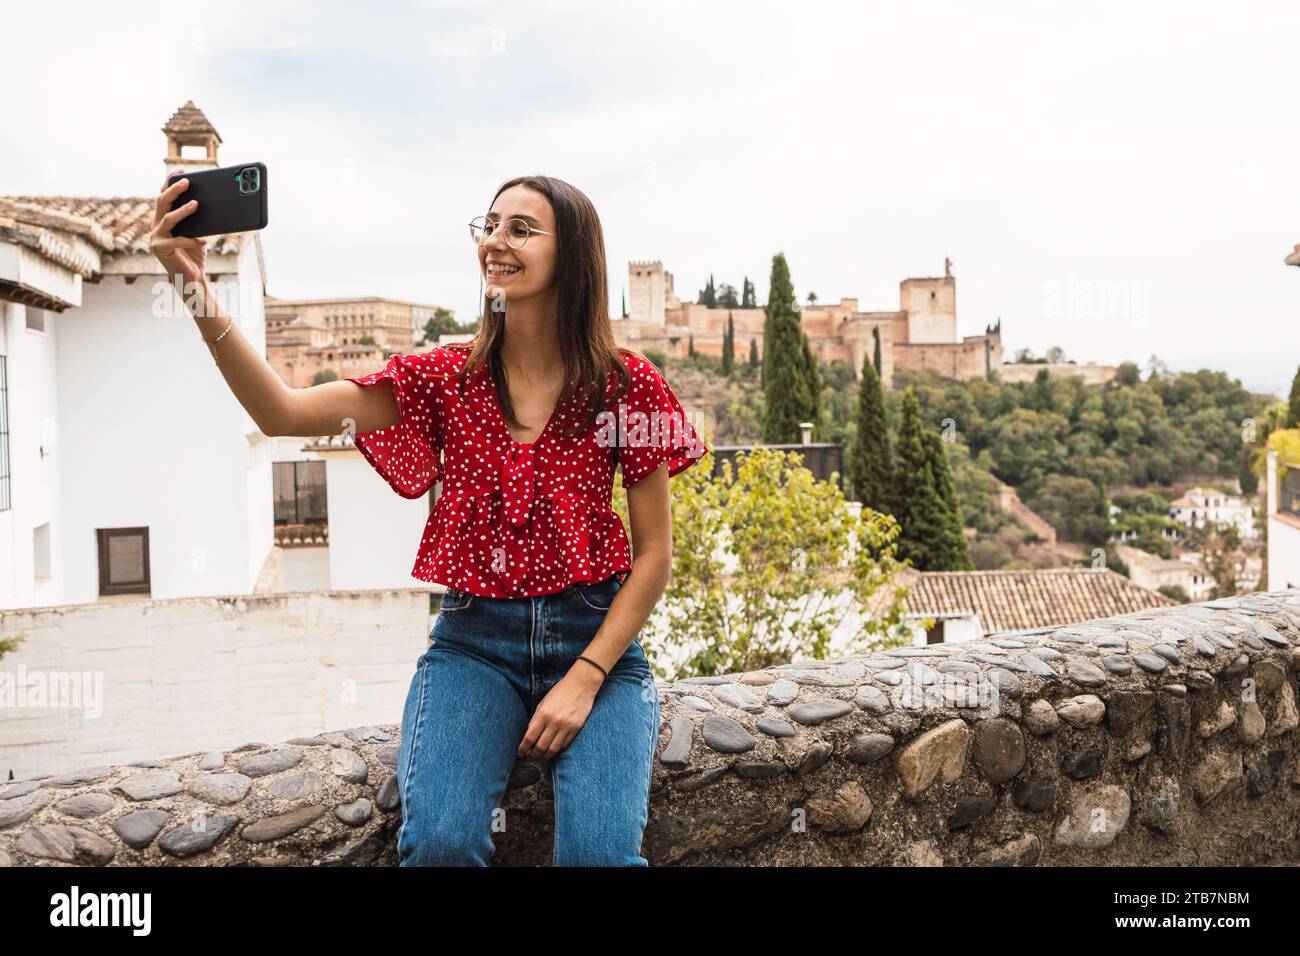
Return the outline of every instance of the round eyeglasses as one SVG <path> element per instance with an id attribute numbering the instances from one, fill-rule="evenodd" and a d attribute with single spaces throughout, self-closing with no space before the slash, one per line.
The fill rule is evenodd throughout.
<path id="1" fill-rule="evenodd" d="M 554 235 L 553 233 L 530 226 L 526 221 L 518 218 L 510 219 L 501 224 L 484 216 L 480 216 L 471 221 L 469 225 L 471 236 L 476 245 L 481 245 L 501 226 L 507 245 L 514 250 L 523 246 L 531 234 Z"/>

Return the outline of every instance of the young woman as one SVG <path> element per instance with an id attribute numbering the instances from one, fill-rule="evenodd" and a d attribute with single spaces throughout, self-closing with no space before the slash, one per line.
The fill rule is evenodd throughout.
<path id="1" fill-rule="evenodd" d="M 608 308 L 603 232 L 595 208 L 581 191 L 552 177 L 520 177 L 500 186 L 486 215 L 469 224 L 487 289 L 482 329 L 471 342 L 392 356 L 381 371 L 305 388 L 288 388 L 218 307 L 204 274 L 206 240 L 173 237 L 172 228 L 197 207 L 169 208 L 188 180 L 163 189 L 157 201 L 151 249 L 173 279 L 183 278 L 198 328 L 234 395 L 267 436 L 354 434 L 357 448 L 397 493 L 413 499 L 444 482 L 412 569 L 415 578 L 448 586 L 431 634 L 434 643 L 419 657 L 403 712 L 397 772 L 403 815 L 397 846 L 401 865 L 487 865 L 495 849 L 490 834 L 506 824 L 502 803 L 517 759 L 544 760 L 555 799 L 554 865 L 647 865 L 640 852 L 659 725 L 659 698 L 638 633 L 666 586 L 671 570 L 672 539 L 668 481 L 708 451 L 663 376 L 643 355 L 615 346 Z M 614 469 L 621 466 L 631 522 L 632 549 L 611 500 Z"/>

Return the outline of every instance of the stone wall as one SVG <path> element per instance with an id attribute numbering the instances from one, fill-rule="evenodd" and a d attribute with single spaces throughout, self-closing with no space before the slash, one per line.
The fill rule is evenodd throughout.
<path id="1" fill-rule="evenodd" d="M 1040 371 L 1046 370 L 1051 378 L 1081 377 L 1087 386 L 1101 386 L 1107 384 L 1116 378 L 1119 370 L 1117 366 L 1104 366 L 1093 363 L 1076 364 L 1066 363 L 1049 364 L 1043 363 L 1008 363 L 994 365 L 1003 383 L 1032 383 Z"/>
<path id="2" fill-rule="evenodd" d="M 259 735 L 274 740 L 386 719 L 401 709 L 414 663 L 426 647 L 430 626 L 429 593 L 419 589 L 395 589 L 311 591 L 99 602 L 0 611 L 0 637 L 22 637 L 16 649 L 0 659 L 0 788 L 10 772 L 19 777 L 39 770 L 55 774 L 87 766 L 120 764 L 145 756 L 182 753 L 199 748 L 231 748 Z M 45 690 L 43 700 L 31 688 Z"/>
<path id="3" fill-rule="evenodd" d="M 990 369 L 1001 368 L 1002 350 L 1000 334 L 964 337 L 961 342 L 920 344 L 898 343 L 894 345 L 894 369 L 915 372 L 932 371 L 943 377 L 964 381 L 983 379 Z"/>
<path id="4" fill-rule="evenodd" d="M 1300 863 L 1300 770 L 1297 765 L 1296 669 L 1300 666 L 1300 589 L 1166 608 L 953 645 L 916 647 L 660 685 L 663 718 L 644 851 L 652 865 L 1243 865 Z M 400 813 L 394 775 L 399 727 L 389 724 L 122 766 L 105 766 L 11 783 L 0 794 L 0 864 L 88 863 L 119 865 L 393 865 Z M 505 803 L 508 830 L 495 836 L 501 865 L 541 865 L 550 861 L 552 796 L 539 765 L 525 761 L 516 767 Z"/>

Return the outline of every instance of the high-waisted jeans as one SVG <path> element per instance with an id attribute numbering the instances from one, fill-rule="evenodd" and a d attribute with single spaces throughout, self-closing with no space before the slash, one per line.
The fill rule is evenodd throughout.
<path id="1" fill-rule="evenodd" d="M 594 637 L 621 585 L 616 575 L 598 584 L 579 583 L 554 594 L 521 598 L 490 598 L 447 589 L 430 636 L 434 643 L 419 657 L 403 712 L 397 771 L 402 817 L 397 846 L 400 866 L 487 866 L 495 848 L 490 836 L 506 822 L 502 806 L 518 748 L 538 704 L 569 670 Z M 659 696 L 642 645 L 635 639 L 601 685 L 585 723 L 567 747 L 544 763 L 554 798 L 555 832 L 552 862 L 557 866 L 646 866 L 640 848 L 647 819 L 651 774 L 660 723 Z"/>

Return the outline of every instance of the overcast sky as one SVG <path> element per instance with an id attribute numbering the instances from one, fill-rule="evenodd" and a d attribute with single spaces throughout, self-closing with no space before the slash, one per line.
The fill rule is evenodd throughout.
<path id="1" fill-rule="evenodd" d="M 1000 316 L 1006 350 L 1061 346 L 1078 361 L 1165 360 L 1174 368 L 1209 363 L 1260 387 L 1282 388 L 1300 361 L 1300 270 L 1282 264 L 1300 238 L 1300 123 L 1296 123 L 1300 4 L 976 4 L 432 2 L 387 5 L 187 3 L 25 4 L 5 8 L 7 131 L 0 167 L 0 194 L 152 195 L 164 180 L 162 123 L 191 98 L 222 134 L 221 163 L 261 160 L 269 166 L 268 292 L 284 298 L 379 294 L 449 307 L 462 319 L 475 315 L 481 281 L 465 223 L 486 210 L 500 181 L 535 171 L 568 180 L 592 198 L 605 226 L 613 313 L 618 315 L 629 259 L 662 259 L 683 298 L 692 299 L 710 275 L 739 287 L 748 275 L 765 302 L 772 255 L 786 253 L 799 299 L 856 297 L 862 310 L 896 310 L 900 278 L 941 274 L 948 255 L 958 279 L 958 331 L 975 335 Z"/>

